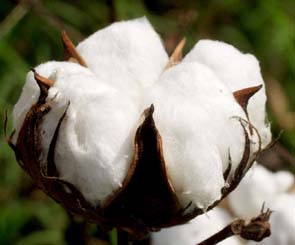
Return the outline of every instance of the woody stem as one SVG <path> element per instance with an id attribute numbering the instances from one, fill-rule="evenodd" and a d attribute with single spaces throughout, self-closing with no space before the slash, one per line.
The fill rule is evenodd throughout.
<path id="1" fill-rule="evenodd" d="M 228 225 L 220 231 L 213 235 L 207 239 L 196 245 L 213 245 L 218 243 L 234 235 L 235 235 L 231 227 L 232 225 L 232 223 Z"/>
<path id="2" fill-rule="evenodd" d="M 264 213 L 264 204 L 261 211 L 261 212 L 258 216 L 253 218 L 247 224 L 244 219 L 239 219 L 232 222 L 220 231 L 210 237 L 197 245 L 213 245 L 218 243 L 234 235 L 238 235 L 242 238 L 246 240 L 252 240 L 257 242 L 262 240 L 267 237 L 271 234 L 269 219 L 272 212 L 269 208 Z"/>

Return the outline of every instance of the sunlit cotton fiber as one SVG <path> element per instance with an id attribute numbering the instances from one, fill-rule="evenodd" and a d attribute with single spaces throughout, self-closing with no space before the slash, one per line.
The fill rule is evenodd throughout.
<path id="1" fill-rule="evenodd" d="M 36 71 L 46 77 L 54 77 L 54 85 L 50 88 L 47 100 L 53 108 L 45 117 L 42 127 L 42 140 L 45 156 L 40 160 L 46 161 L 48 149 L 56 126 L 69 101 L 70 103 L 66 117 L 62 124 L 55 152 L 55 163 L 61 178 L 73 184 L 82 192 L 86 199 L 94 205 L 101 204 L 112 192 L 120 187 L 128 169 L 132 157 L 132 153 L 135 125 L 140 115 L 134 103 L 118 91 L 99 80 L 90 70 L 77 64 L 66 62 L 48 62 L 37 67 Z M 14 110 L 14 123 L 17 131 L 24 113 L 35 101 L 39 94 L 39 89 L 30 71 L 20 100 Z"/>
<path id="2" fill-rule="evenodd" d="M 251 54 L 244 54 L 236 48 L 229 44 L 220 41 L 208 40 L 200 40 L 188 54 L 184 59 L 184 62 L 199 62 L 206 65 L 211 68 L 220 79 L 221 82 L 227 85 L 232 92 L 248 87 L 260 85 L 265 85 L 262 77 L 258 60 Z M 261 138 L 263 147 L 267 145 L 270 142 L 271 138 L 270 128 L 267 122 L 265 111 L 266 96 L 264 86 L 250 99 L 248 106 L 248 112 L 250 121 L 259 131 Z"/>

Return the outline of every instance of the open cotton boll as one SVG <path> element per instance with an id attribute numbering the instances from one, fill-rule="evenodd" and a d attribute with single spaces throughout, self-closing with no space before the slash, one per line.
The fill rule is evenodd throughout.
<path id="1" fill-rule="evenodd" d="M 223 83 L 227 85 L 232 92 L 246 88 L 259 85 L 264 84 L 260 69 L 259 63 L 253 54 L 244 54 L 234 47 L 224 42 L 208 40 L 200 40 L 188 54 L 184 59 L 184 62 L 199 62 L 208 66 L 213 70 Z M 266 100 L 265 89 L 263 86 L 250 100 L 248 104 L 248 112 L 251 123 L 257 128 L 261 136 L 262 142 L 262 146 L 266 146 L 270 142 L 271 138 L 270 128 L 266 120 L 265 106 Z"/>
<path id="2" fill-rule="evenodd" d="M 186 224 L 163 229 L 159 232 L 152 233 L 151 240 L 151 245 L 190 245 L 197 244 L 201 242 L 217 232 L 222 229 L 232 221 L 230 215 L 220 208 L 216 208 L 203 215 L 201 215 Z M 224 245 L 240 245 L 242 244 L 237 237 L 231 237 L 217 244 Z"/>
<path id="3" fill-rule="evenodd" d="M 232 169 L 234 170 L 239 163 L 243 154 L 244 146 L 244 133 L 240 124 L 237 119 L 233 118 L 235 116 L 245 117 L 244 112 L 234 99 L 232 94 L 225 85 L 223 85 L 210 69 L 203 65 L 196 63 L 182 63 L 165 71 L 158 81 L 152 88 L 146 98 L 146 105 L 153 103 L 155 108 L 154 117 L 156 125 L 162 137 L 163 145 L 163 151 L 169 176 L 178 197 L 185 207 L 191 200 L 197 207 L 205 209 L 221 196 L 221 189 L 224 185 L 223 172 L 228 166 L 230 153 L 232 160 Z"/>
<path id="4" fill-rule="evenodd" d="M 279 195 L 287 191 L 291 186 L 294 181 L 294 178 L 291 173 L 281 171 L 277 173 L 273 173 L 268 170 L 264 167 L 260 165 L 255 165 L 246 175 L 239 185 L 236 190 L 231 193 L 228 198 L 230 205 L 236 214 L 241 217 L 250 218 L 256 215 L 261 209 L 263 202 L 268 207 L 272 208 L 272 203 L 277 197 Z"/>
<path id="5" fill-rule="evenodd" d="M 83 41 L 77 46 L 77 50 L 86 62 L 89 68 L 102 80 L 106 81 L 124 93 L 132 96 L 137 100 L 141 100 L 141 95 L 145 92 L 144 89 L 148 86 L 152 85 L 161 73 L 168 61 L 168 57 L 161 42 L 160 38 L 147 19 L 144 17 L 133 20 L 118 22 L 98 31 Z"/>
<path id="6" fill-rule="evenodd" d="M 36 67 L 36 71 L 44 77 L 49 77 L 54 80 L 54 84 L 49 90 L 47 101 L 51 106 L 51 110 L 45 117 L 41 125 L 42 139 L 42 144 L 44 151 L 44 155 L 41 161 L 46 161 L 48 149 L 54 132 L 60 117 L 64 112 L 68 103 L 70 103 L 66 116 L 60 129 L 55 152 L 55 163 L 60 177 L 76 186 L 90 203 L 94 205 L 100 205 L 114 190 L 118 189 L 124 179 L 132 157 L 133 151 L 133 142 L 135 126 L 140 115 L 138 108 L 132 101 L 113 88 L 98 80 L 96 76 L 88 69 L 74 63 L 64 62 L 50 62 Z M 33 76 L 29 74 L 27 82 L 30 84 L 35 82 Z M 38 93 L 39 89 L 32 90 L 30 86 L 29 92 Z M 16 105 L 15 111 L 19 111 Z M 24 90 L 23 94 L 28 93 Z M 19 100 L 24 101 L 23 97 Z"/>
<path id="7" fill-rule="evenodd" d="M 270 218 L 271 229 L 272 235 L 259 243 L 253 242 L 249 242 L 248 245 L 253 245 L 257 244 L 266 245 L 291 245 L 295 244 L 295 232 L 294 234 L 295 228 L 295 194 L 281 194 L 274 199 L 272 203 L 272 208 L 273 212 Z"/>

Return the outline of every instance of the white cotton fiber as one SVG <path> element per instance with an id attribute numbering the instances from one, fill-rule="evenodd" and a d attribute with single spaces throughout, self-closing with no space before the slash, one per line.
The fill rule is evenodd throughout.
<path id="1" fill-rule="evenodd" d="M 253 242 L 249 242 L 249 245 L 261 244 L 262 245 L 295 245 L 295 193 L 291 194 L 283 194 L 279 195 L 274 199 L 270 208 L 274 211 L 271 215 L 270 221 L 271 227 L 271 232 L 272 232 L 271 236 L 265 239 L 259 243 Z"/>
<path id="2" fill-rule="evenodd" d="M 191 200 L 197 207 L 205 209 L 221 196 L 221 189 L 224 185 L 223 172 L 228 167 L 229 152 L 231 156 L 233 168 L 234 169 L 240 161 L 244 150 L 244 134 L 242 128 L 237 119 L 231 118 L 235 116 L 245 117 L 244 113 L 239 105 L 235 101 L 232 94 L 225 85 L 223 85 L 210 69 L 203 65 L 196 63 L 182 63 L 165 71 L 158 81 L 153 87 L 146 99 L 146 105 L 153 103 L 155 108 L 154 117 L 156 125 L 162 137 L 163 145 L 163 150 L 168 173 L 180 201 L 185 207 Z"/>
<path id="3" fill-rule="evenodd" d="M 168 61 L 168 57 L 164 49 L 159 36 L 155 31 L 147 19 L 145 17 L 134 20 L 118 22 L 98 31 L 80 43 L 76 48 L 86 62 L 90 69 L 102 80 L 106 81 L 120 91 L 137 100 L 141 101 L 143 93 L 146 93 L 146 88 L 154 83 L 163 70 Z"/>
<path id="4" fill-rule="evenodd" d="M 14 135 L 13 136 L 12 141 L 15 145 L 17 138 L 17 137 L 24 121 L 26 115 L 29 110 L 33 104 L 37 102 L 38 98 L 39 98 L 40 92 L 39 88 L 37 84 L 32 78 L 33 74 L 30 71 L 27 75 L 26 82 L 22 90 L 21 96 L 15 105 L 12 113 L 12 117 L 13 127 L 15 131 Z"/>
<path id="5" fill-rule="evenodd" d="M 75 185 L 83 194 L 86 199 L 94 205 L 99 205 L 115 190 L 119 188 L 125 176 L 133 155 L 133 142 L 135 129 L 135 125 L 140 115 L 137 106 L 129 99 L 113 88 L 98 80 L 96 76 L 88 69 L 74 63 L 64 62 L 50 62 L 39 66 L 35 69 L 39 74 L 45 77 L 52 77 L 55 82 L 53 86 L 49 91 L 49 95 L 47 101 L 51 103 L 52 110 L 46 115 L 41 128 L 42 132 L 44 152 L 47 153 L 50 142 L 59 119 L 62 114 L 65 110 L 67 103 L 71 102 L 66 117 L 62 124 L 60 131 L 55 153 L 55 161 L 60 177 Z M 30 92 L 32 97 L 37 96 L 39 89 L 33 86 L 24 86 L 23 96 Z M 26 83 L 31 84 L 35 83 L 34 78 L 30 72 Z M 19 108 L 25 106 L 18 103 L 14 110 L 16 114 L 23 110 Z M 46 155 L 44 155 L 42 161 L 46 161 Z M 15 125 L 20 124 L 16 119 Z M 29 87 L 30 91 L 24 91 Z M 20 102 L 25 100 L 21 97 Z M 25 107 L 29 107 L 26 103 Z"/>
<path id="6" fill-rule="evenodd" d="M 188 223 L 183 225 L 176 226 L 169 228 L 163 229 L 159 232 L 152 233 L 151 240 L 151 245 L 192 245 L 197 244 L 201 242 L 217 232 L 222 229 L 232 221 L 232 218 L 225 211 L 220 208 L 215 208 L 206 214 L 199 216 Z M 242 245 L 242 242 L 236 237 L 231 237 L 217 244 L 224 245 Z"/>
<path id="7" fill-rule="evenodd" d="M 250 218 L 256 216 L 260 211 L 263 203 L 265 202 L 265 206 L 272 208 L 274 202 L 280 194 L 284 193 L 291 187 L 294 182 L 294 178 L 291 173 L 282 171 L 276 173 L 272 173 L 261 165 L 255 165 L 247 174 L 235 191 L 230 194 L 228 198 L 230 205 L 234 211 L 238 216 L 243 217 Z"/>
<path id="8" fill-rule="evenodd" d="M 253 54 L 244 54 L 234 47 L 233 46 L 223 42 L 210 40 L 200 40 L 188 54 L 184 59 L 184 62 L 199 62 L 208 66 L 212 69 L 222 82 L 228 86 L 232 92 L 246 88 L 259 85 L 264 84 L 260 69 L 259 63 Z M 266 100 L 265 89 L 263 86 L 250 100 L 248 106 L 248 111 L 251 123 L 258 129 L 262 139 L 262 145 L 265 146 L 271 141 L 271 135 L 269 126 L 266 122 L 265 106 Z"/>
<path id="9" fill-rule="evenodd" d="M 137 129 L 140 116 L 144 110 L 153 103 L 155 108 L 154 117 L 157 128 L 162 138 L 164 157 L 169 178 L 183 207 L 191 203 L 205 211 L 215 201 L 221 197 L 221 189 L 227 184 L 223 177 L 223 173 L 229 167 L 229 157 L 232 161 L 232 169 L 230 177 L 240 162 L 243 155 L 245 143 L 244 131 L 237 117 L 246 118 L 245 113 L 232 94 L 236 90 L 263 84 L 258 63 L 254 56 L 243 54 L 228 44 L 206 40 L 200 41 L 181 63 L 164 71 L 168 61 L 168 57 L 164 49 L 160 38 L 146 18 L 135 19 L 135 20 L 118 22 L 98 31 L 77 45 L 77 50 L 87 64 L 87 68 L 71 62 L 48 62 L 37 67 L 36 71 L 42 76 L 54 80 L 54 85 L 50 88 L 47 100 L 52 109 L 44 118 L 41 126 L 43 153 L 40 160 L 42 167 L 46 164 L 48 148 L 59 120 L 70 101 L 67 114 L 61 126 L 55 153 L 55 161 L 60 177 L 75 185 L 92 205 L 100 205 L 116 190 L 121 186 L 133 156 L 134 135 Z M 13 111 L 13 124 L 16 131 L 14 142 L 28 110 L 38 99 L 39 89 L 31 71 L 29 72 L 22 94 Z M 250 100 L 249 111 L 251 121 L 261 134 L 264 146 L 270 141 L 269 127 L 265 124 L 265 93 L 264 88 Z M 251 151 L 253 145 L 257 148 L 257 138 L 254 134 L 251 138 Z M 288 185 L 280 179 L 278 186 Z"/>
<path id="10" fill-rule="evenodd" d="M 265 208 L 270 208 L 273 212 L 270 217 L 271 231 L 271 236 L 265 239 L 260 243 L 252 242 L 248 242 L 248 245 L 260 244 L 265 245 L 291 245 L 295 244 L 295 193 L 287 193 L 287 191 L 294 183 L 294 177 L 290 172 L 281 171 L 274 173 L 271 172 L 261 165 L 255 165 L 247 174 L 238 187 L 228 197 L 229 204 L 233 212 L 239 217 L 249 219 L 258 215 L 259 214 L 263 203 L 265 202 Z"/>

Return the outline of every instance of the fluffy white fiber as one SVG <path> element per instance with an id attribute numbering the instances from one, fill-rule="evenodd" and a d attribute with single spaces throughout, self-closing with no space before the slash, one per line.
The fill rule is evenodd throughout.
<path id="1" fill-rule="evenodd" d="M 274 211 L 271 217 L 270 221 L 272 233 L 270 237 L 265 239 L 259 244 L 264 245 L 291 245 L 295 244 L 295 232 L 294 234 L 295 228 L 295 193 L 291 194 L 284 194 L 280 195 L 273 201 L 272 208 Z M 258 243 L 251 242 L 249 245 L 253 245 Z"/>
<path id="2" fill-rule="evenodd" d="M 231 214 L 223 208 L 217 207 L 205 214 L 198 217 L 184 225 L 168 228 L 152 234 L 152 244 L 155 245 L 161 244 L 165 245 L 182 244 L 187 245 L 192 244 L 196 244 L 206 239 L 223 228 L 235 219 L 232 215 L 235 214 L 236 218 L 241 218 L 248 220 L 257 216 L 260 212 L 263 202 L 266 202 L 265 207 L 274 210 L 270 217 L 271 231 L 271 236 L 258 243 L 232 237 L 223 241 L 218 244 L 249 245 L 261 244 L 264 245 L 291 245 L 295 244 L 295 193 L 288 193 L 287 191 L 294 182 L 294 176 L 288 172 L 280 171 L 274 174 L 260 165 L 256 165 L 250 171 L 237 189 L 231 193 L 228 199 Z"/>
<path id="3" fill-rule="evenodd" d="M 162 136 L 163 144 L 163 149 L 169 175 L 180 200 L 185 207 L 192 200 L 199 207 L 205 209 L 221 196 L 221 189 L 225 184 L 223 173 L 227 167 L 230 153 L 234 169 L 240 161 L 243 154 L 244 144 L 244 136 L 242 128 L 237 119 L 231 118 L 234 116 L 244 117 L 244 113 L 241 107 L 236 103 L 232 94 L 219 80 L 213 72 L 206 66 L 196 63 L 182 63 L 166 71 L 160 78 L 151 90 L 146 104 L 154 103 L 155 111 L 154 116 L 155 122 Z"/>
<path id="4" fill-rule="evenodd" d="M 97 76 L 115 87 L 125 94 L 133 97 L 137 100 L 142 100 L 141 94 L 146 93 L 146 88 L 154 83 L 162 72 L 168 61 L 168 57 L 161 42 L 160 38 L 146 18 L 142 17 L 131 21 L 124 21 L 115 23 L 103 29 L 96 32 L 78 45 L 77 49 L 84 59 L 89 67 Z"/>
<path id="5" fill-rule="evenodd" d="M 222 187 L 226 184 L 223 178 L 223 173 L 228 166 L 229 154 L 232 160 L 233 172 L 241 159 L 244 147 L 244 132 L 236 117 L 246 118 L 245 114 L 232 95 L 232 91 L 255 85 L 263 84 L 258 63 L 253 56 L 242 54 L 234 48 L 226 44 L 209 41 L 200 41 L 183 62 L 164 71 L 168 58 L 158 35 L 144 17 L 136 20 L 115 23 L 106 28 L 95 33 L 78 45 L 77 49 L 87 64 L 88 68 L 69 62 L 48 62 L 35 68 L 40 75 L 55 81 L 47 99 L 52 108 L 42 124 L 44 153 L 40 162 L 45 162 L 48 147 L 57 123 L 70 100 L 70 105 L 65 119 L 62 125 L 56 148 L 55 160 L 60 176 L 75 185 L 83 194 L 88 201 L 94 205 L 101 205 L 111 193 L 120 187 L 132 158 L 134 135 L 141 114 L 145 108 L 154 103 L 155 109 L 154 118 L 162 138 L 168 174 L 178 197 L 185 207 L 191 200 L 196 206 L 205 209 L 220 197 Z M 29 72 L 22 94 L 13 111 L 13 121 L 16 131 L 15 140 L 26 113 L 39 96 L 39 89 L 31 71 Z M 270 135 L 268 126 L 264 124 L 265 112 L 265 94 L 263 89 L 250 100 L 250 119 L 262 135 L 264 144 L 268 143 Z M 252 136 L 253 145 L 257 145 L 257 137 Z"/>
<path id="6" fill-rule="evenodd" d="M 52 109 L 46 117 L 42 125 L 44 153 L 48 151 L 48 147 L 59 119 L 64 111 L 68 102 L 70 101 L 70 106 L 60 131 L 55 154 L 55 162 L 61 178 L 65 179 L 76 186 L 82 192 L 86 199 L 95 205 L 101 204 L 107 197 L 113 191 L 119 188 L 125 176 L 132 157 L 135 125 L 140 115 L 136 106 L 133 101 L 118 91 L 99 80 L 90 70 L 77 64 L 66 62 L 49 62 L 36 67 L 36 71 L 46 77 L 51 77 L 55 81 L 54 85 L 49 91 L 49 96 L 47 101 L 51 103 Z M 34 99 L 39 92 L 38 86 L 31 86 L 32 89 L 23 91 L 22 98 L 29 97 L 26 93 L 31 93 L 36 95 L 30 97 Z M 31 84 L 35 83 L 34 78 L 30 72 L 27 80 L 27 84 Z M 21 124 L 17 121 L 22 117 L 14 117 L 15 126 Z M 18 105 L 16 107 L 14 115 L 18 116 Z M 46 161 L 46 155 L 41 159 Z"/>
<path id="7" fill-rule="evenodd" d="M 201 242 L 217 232 L 222 229 L 232 221 L 232 219 L 229 214 L 220 208 L 215 208 L 206 214 L 199 216 L 186 224 L 169 228 L 163 229 L 159 232 L 152 233 L 151 240 L 152 245 L 192 245 L 197 244 Z M 241 244 L 240 240 L 236 237 L 231 237 L 217 244 L 224 245 L 239 245 Z"/>
<path id="8" fill-rule="evenodd" d="M 283 171 L 273 173 L 268 170 L 260 165 L 255 165 L 247 174 L 235 191 L 230 194 L 228 198 L 229 202 L 235 213 L 239 216 L 243 217 L 250 218 L 256 215 L 261 209 L 263 203 L 265 202 L 265 206 L 272 208 L 272 205 L 279 195 L 285 193 L 290 188 L 294 181 L 294 178 L 291 173 Z M 294 207 L 295 209 L 295 202 Z"/>
<path id="9" fill-rule="evenodd" d="M 235 191 L 230 194 L 228 198 L 230 207 L 238 217 L 249 218 L 256 216 L 260 212 L 263 201 L 265 203 L 265 207 L 269 208 L 274 211 L 271 215 L 270 222 L 272 235 L 268 238 L 264 239 L 261 243 L 249 242 L 250 245 L 258 244 L 269 245 L 288 245 L 295 244 L 295 193 L 287 193 L 287 191 L 294 183 L 294 177 L 291 173 L 282 171 L 275 173 L 273 173 L 260 165 L 257 165 L 249 172 Z"/>
<path id="10" fill-rule="evenodd" d="M 200 40 L 188 54 L 185 58 L 183 62 L 199 62 L 206 65 L 211 68 L 224 84 L 226 84 L 232 92 L 249 87 L 264 84 L 260 69 L 259 63 L 255 56 L 248 54 L 244 54 L 234 47 L 233 46 L 223 42 L 210 40 Z M 264 86 L 250 100 L 248 106 L 248 112 L 251 123 L 258 129 L 261 136 L 263 146 L 267 145 L 271 139 L 270 127 L 267 125 L 265 109 L 266 97 Z"/>

